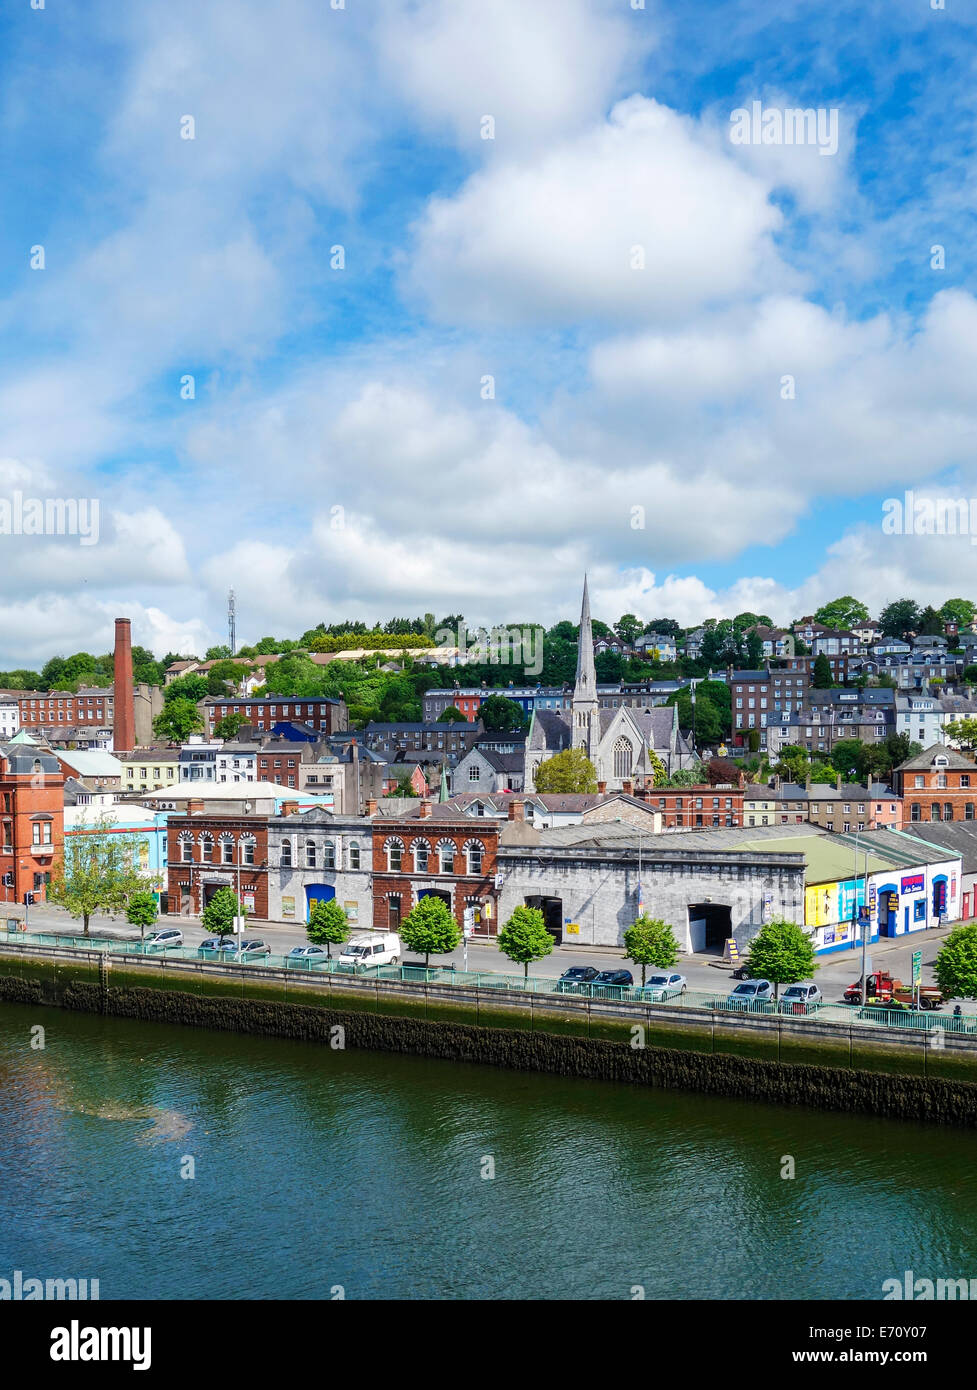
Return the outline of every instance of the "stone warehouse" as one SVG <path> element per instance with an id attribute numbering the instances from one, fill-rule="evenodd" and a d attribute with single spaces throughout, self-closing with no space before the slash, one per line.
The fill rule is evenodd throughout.
<path id="1" fill-rule="evenodd" d="M 320 807 L 301 812 L 295 803 L 284 803 L 281 814 L 268 820 L 268 909 L 271 920 L 307 923 L 313 902 L 334 899 L 344 908 L 353 929 L 371 929 L 373 920 L 372 887 L 373 849 L 372 826 L 370 818 L 338 815 Z"/>
<path id="2" fill-rule="evenodd" d="M 617 947 L 641 908 L 669 922 L 682 949 L 697 952 L 719 950 L 732 936 L 742 952 L 765 921 L 781 916 L 797 922 L 804 921 L 805 857 L 802 851 L 766 851 L 759 836 L 745 844 L 742 831 L 706 830 L 691 837 L 684 833 L 641 836 L 632 825 L 577 825 L 537 831 L 525 824 L 519 844 L 504 831 L 497 855 L 497 881 L 502 881 L 496 921 L 504 923 L 517 906 L 538 907 L 558 943 Z"/>

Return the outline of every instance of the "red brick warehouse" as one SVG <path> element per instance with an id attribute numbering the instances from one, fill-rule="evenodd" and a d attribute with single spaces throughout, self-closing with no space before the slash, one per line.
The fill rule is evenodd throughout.
<path id="1" fill-rule="evenodd" d="M 204 813 L 201 802 L 189 801 L 186 815 L 171 815 L 168 824 L 168 874 L 167 911 L 171 914 L 198 915 L 221 887 L 229 887 L 240 896 L 250 916 L 264 920 L 268 918 L 268 820 L 266 816 Z"/>
<path id="2" fill-rule="evenodd" d="M 63 858 L 63 774 L 56 757 L 35 747 L 10 744 L 0 754 L 0 876 L 5 879 L 12 875 L 13 882 L 3 884 L 3 897 L 6 902 L 23 902 L 25 893 L 33 891 L 43 901 L 48 883 L 61 866 Z"/>
<path id="3" fill-rule="evenodd" d="M 495 876 L 500 824 L 466 817 L 453 807 L 422 801 L 418 809 L 405 817 L 375 820 L 373 826 L 373 899 L 374 927 L 379 930 L 398 931 L 401 922 L 422 897 L 434 893 L 446 902 L 460 928 L 464 923 L 464 910 L 468 905 L 482 909 L 479 931 L 495 934 L 498 928 Z"/>

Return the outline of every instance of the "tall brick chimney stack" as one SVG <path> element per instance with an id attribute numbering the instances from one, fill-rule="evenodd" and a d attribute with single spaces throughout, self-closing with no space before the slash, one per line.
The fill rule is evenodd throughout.
<path id="1" fill-rule="evenodd" d="M 129 618 L 118 618 L 115 622 L 113 743 L 115 751 L 132 751 L 135 746 L 134 707 L 131 647 L 131 626 Z"/>

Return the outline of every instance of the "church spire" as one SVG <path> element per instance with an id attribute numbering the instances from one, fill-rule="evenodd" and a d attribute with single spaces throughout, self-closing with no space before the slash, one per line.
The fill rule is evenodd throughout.
<path id="1" fill-rule="evenodd" d="M 573 702 L 575 707 L 579 704 L 595 702 L 597 698 L 592 629 L 587 578 L 585 574 L 578 642 L 578 652 Z"/>

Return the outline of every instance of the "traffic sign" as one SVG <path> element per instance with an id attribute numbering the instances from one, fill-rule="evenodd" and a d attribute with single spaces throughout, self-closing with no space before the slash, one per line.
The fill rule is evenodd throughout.
<path id="1" fill-rule="evenodd" d="M 912 978 L 914 986 L 921 980 L 922 953 L 921 950 L 918 950 L 913 953 L 912 962 L 912 969 L 913 973 Z"/>

